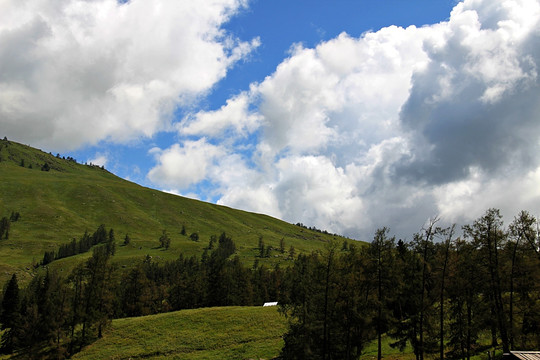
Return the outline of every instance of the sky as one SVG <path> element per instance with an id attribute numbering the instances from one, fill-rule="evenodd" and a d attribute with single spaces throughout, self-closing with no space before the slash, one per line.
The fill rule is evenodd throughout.
<path id="1" fill-rule="evenodd" d="M 537 69 L 540 64 L 540 0 L 154 0 L 0 0 L 0 136 L 85 162 L 101 165 L 120 177 L 159 190 L 258 213 L 369 241 L 377 228 L 386 226 L 399 238 L 410 239 L 431 218 L 439 216 L 444 224 L 466 224 L 483 215 L 488 208 L 499 208 L 508 224 L 521 209 L 540 216 L 540 89 Z"/>

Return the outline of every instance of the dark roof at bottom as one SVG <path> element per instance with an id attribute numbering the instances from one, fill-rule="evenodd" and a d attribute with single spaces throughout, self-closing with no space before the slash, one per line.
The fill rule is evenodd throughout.
<path id="1" fill-rule="evenodd" d="M 510 352 L 511 356 L 507 357 L 510 359 L 529 360 L 540 360 L 540 351 L 512 351 Z"/>

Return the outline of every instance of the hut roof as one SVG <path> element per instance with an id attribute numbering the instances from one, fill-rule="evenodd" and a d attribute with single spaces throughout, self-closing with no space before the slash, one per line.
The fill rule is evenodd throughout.
<path id="1" fill-rule="evenodd" d="M 529 360 L 540 360 L 540 351 L 511 351 L 509 355 L 504 357 L 506 358 L 504 359 L 510 359 Z"/>

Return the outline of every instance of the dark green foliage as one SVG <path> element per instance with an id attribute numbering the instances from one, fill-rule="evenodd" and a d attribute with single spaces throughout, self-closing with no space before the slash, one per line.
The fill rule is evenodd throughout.
<path id="1" fill-rule="evenodd" d="M 67 355 L 63 340 L 66 319 L 68 318 L 67 303 L 69 290 L 63 281 L 54 273 L 47 272 L 35 276 L 22 293 L 17 310 L 10 310 L 11 316 L 16 315 L 16 320 L 13 321 L 10 329 L 4 333 L 4 350 L 8 352 L 17 351 L 31 358 L 63 358 Z M 44 348 L 48 349 L 47 355 L 42 352 Z M 12 288 L 11 281 L 8 285 L 8 289 Z M 9 340 L 10 345 L 6 346 Z"/>
<path id="2" fill-rule="evenodd" d="M 171 246 L 170 245 L 171 240 L 168 235 L 166 231 L 167 230 L 163 230 L 159 240 L 160 247 L 167 249 Z"/>
<path id="3" fill-rule="evenodd" d="M 7 240 L 9 237 L 10 224 L 10 220 L 6 217 L 3 217 L 0 221 L 0 240 L 5 239 Z"/>
<path id="4" fill-rule="evenodd" d="M 217 241 L 217 236 L 215 235 L 211 235 L 207 249 L 210 250 L 212 250 L 214 247 L 214 245 Z"/>
<path id="5" fill-rule="evenodd" d="M 382 335 L 388 331 L 393 320 L 391 311 L 389 310 L 396 296 L 394 282 L 397 276 L 395 274 L 395 238 L 388 238 L 389 229 L 385 228 L 381 228 L 376 231 L 374 238 L 367 250 L 367 260 L 366 264 L 368 279 L 371 283 L 371 288 L 375 290 L 376 294 L 376 299 L 375 304 L 376 312 L 373 319 L 377 335 L 378 349 L 378 359 L 382 359 Z"/>
<path id="6" fill-rule="evenodd" d="M 124 275 L 122 283 L 124 285 L 121 290 L 120 307 L 117 311 L 121 311 L 123 316 L 130 317 L 148 315 L 152 313 L 151 299 L 152 300 L 151 284 L 142 268 L 142 264 L 132 269 L 126 274 Z"/>
<path id="7" fill-rule="evenodd" d="M 112 314 L 112 305 L 111 278 L 113 269 L 108 262 L 110 254 L 105 247 L 96 247 L 93 251 L 93 255 L 85 264 L 86 285 L 83 290 L 82 297 L 83 315 L 81 319 L 82 324 L 81 337 L 81 341 L 83 344 L 87 342 L 87 337 L 92 337 L 92 331 L 97 329 L 97 336 L 100 337 L 103 329 L 108 323 Z"/>
<path id="8" fill-rule="evenodd" d="M 395 244 L 393 238 L 388 238 L 386 229 L 378 230 L 370 247 L 358 249 L 351 245 L 348 251 L 335 252 L 335 247 L 322 254 L 300 255 L 285 277 L 286 288 L 282 290 L 281 309 L 289 318 L 289 330 L 284 337 L 285 343 L 282 353 L 283 359 L 352 359 L 357 358 L 365 342 L 379 338 L 384 333 L 392 339 L 392 345 L 403 349 L 407 346 L 412 346 L 416 359 L 424 359 L 426 355 L 438 353 L 438 359 L 468 359 L 482 351 L 481 334 L 491 335 L 497 349 L 511 348 L 536 349 L 540 346 L 540 289 L 538 245 L 539 236 L 535 219 L 525 212 L 520 214 L 506 232 L 502 226 L 502 220 L 497 210 L 491 209 L 471 225 L 463 228 L 467 239 L 453 239 L 453 228 L 443 229 L 436 227 L 437 219 L 433 220 L 408 244 L 400 240 Z M 379 345 L 378 358 L 383 358 L 382 349 Z"/>
<path id="9" fill-rule="evenodd" d="M 49 251 L 45 252 L 42 260 L 40 264 L 44 266 L 47 265 L 53 261 L 55 260 L 55 252 L 53 251 Z"/>
<path id="10" fill-rule="evenodd" d="M 116 251 L 116 243 L 114 234 L 114 230 L 111 228 L 109 231 L 108 240 L 107 238 L 106 245 L 107 253 L 111 255 L 115 255 Z"/>
<path id="11" fill-rule="evenodd" d="M 231 237 L 227 236 L 225 232 L 224 232 L 220 235 L 218 243 L 218 247 L 215 251 L 216 255 L 225 259 L 234 254 L 236 250 L 236 246 L 233 241 Z"/>
<path id="12" fill-rule="evenodd" d="M 0 316 L 1 329 L 5 331 L 2 337 L 2 342 L 1 349 L 4 353 L 8 353 L 12 352 L 18 341 L 19 334 L 18 333 L 18 328 L 20 324 L 20 299 L 18 283 L 16 274 L 13 274 L 4 291 L 2 302 L 2 309 Z"/>
<path id="13" fill-rule="evenodd" d="M 41 167 L 41 171 L 50 171 L 50 165 L 48 163 L 44 163 Z"/>
<path id="14" fill-rule="evenodd" d="M 10 219 L 8 219 L 12 222 L 17 222 L 20 218 L 20 214 L 19 212 L 15 212 L 13 210 L 10 216 Z"/>
<path id="15" fill-rule="evenodd" d="M 288 255 L 289 259 L 294 259 L 295 255 L 295 248 L 291 245 L 289 249 L 289 251 Z"/>
<path id="16" fill-rule="evenodd" d="M 182 225 L 181 231 L 180 234 L 184 236 L 186 235 L 186 230 L 185 225 Z"/>
<path id="17" fill-rule="evenodd" d="M 195 232 L 190 235 L 190 239 L 193 241 L 197 241 L 199 240 L 199 236 L 198 233 Z"/>
<path id="18" fill-rule="evenodd" d="M 509 303 L 508 315 L 509 333 L 509 340 L 511 348 L 531 348 L 540 341 L 540 309 L 534 295 L 538 287 L 536 274 L 538 270 L 537 266 L 538 262 L 538 236 L 535 218 L 525 211 L 521 211 L 509 227 L 509 238 L 503 253 L 503 258 L 506 264 L 506 272 L 510 274 L 508 287 L 509 293 L 508 299 Z"/>
<path id="19" fill-rule="evenodd" d="M 202 258 L 200 262 L 196 257 L 184 258 L 181 254 L 177 261 L 170 265 L 173 269 L 174 275 L 171 280 L 171 285 L 169 293 L 169 302 L 173 310 L 195 308 L 206 303 L 206 293 L 208 286 L 206 285 L 208 280 L 206 273 L 206 262 Z"/>
<path id="20" fill-rule="evenodd" d="M 483 280 L 483 275 L 478 262 L 480 260 L 473 244 L 467 242 L 463 240 L 458 239 L 452 252 L 450 262 L 452 266 L 450 273 L 447 291 L 449 302 L 449 321 L 448 337 L 449 341 L 447 345 L 449 349 L 448 355 L 452 358 L 469 358 L 472 354 L 473 349 L 478 347 L 477 343 L 482 326 L 483 319 L 487 317 L 489 313 L 485 303 L 482 299 L 482 294 L 486 289 Z"/>
<path id="21" fill-rule="evenodd" d="M 279 250 L 281 254 L 284 254 L 285 252 L 285 245 L 284 238 L 281 238 L 280 242 L 280 246 Z"/>
<path id="22" fill-rule="evenodd" d="M 503 296 L 503 292 L 501 276 L 500 258 L 499 249 L 503 247 L 506 240 L 506 235 L 503 230 L 502 225 L 503 225 L 502 218 L 498 209 L 489 209 L 482 217 L 478 219 L 471 225 L 464 226 L 464 232 L 466 237 L 472 239 L 483 256 L 485 262 L 484 268 L 490 276 L 486 279 L 489 285 L 489 297 L 497 324 L 496 325 L 500 334 L 504 352 L 509 352 L 510 348 L 509 342 L 507 318 L 504 309 Z"/>
<path id="23" fill-rule="evenodd" d="M 224 233 L 219 236 L 218 246 L 211 254 L 206 264 L 208 281 L 207 283 L 208 303 L 211 306 L 217 306 L 221 304 L 226 305 L 230 305 L 227 300 L 230 289 L 231 283 L 234 279 L 230 278 L 230 272 L 226 271 L 226 269 L 229 265 L 228 259 L 235 251 L 235 245 L 231 238 Z"/>
<path id="24" fill-rule="evenodd" d="M 540 258 L 537 254 L 538 235 L 534 219 L 522 213 L 506 232 L 496 212 L 490 211 L 465 229 L 466 239 L 452 239 L 452 232 L 435 226 L 436 220 L 431 222 L 409 243 L 389 237 L 387 228 L 378 229 L 370 246 L 349 244 L 344 252 L 341 241 L 328 244 L 324 251 L 300 255 L 284 270 L 276 265 L 272 270 L 258 263 L 246 268 L 235 254 L 237 245 L 224 231 L 219 237 L 212 236 L 201 258 L 180 255 L 177 260 L 156 262 L 148 255 L 126 270 L 109 265 L 115 233 L 101 225 L 92 236 L 86 232 L 80 240 L 74 239 L 61 250 L 46 255 L 48 260 L 83 249 L 90 244 L 94 249 L 92 258 L 75 268 L 66 280 L 48 272 L 36 275 L 24 290 L 20 291 L 19 321 L 12 331 L 6 326 L 6 351 L 19 351 L 33 358 L 61 358 L 72 354 L 85 344 L 98 338 L 112 317 L 138 316 L 189 308 L 232 305 L 259 305 L 268 301 L 278 301 L 289 320 L 289 329 L 284 338 L 283 359 L 357 359 L 366 344 L 386 334 L 394 346 L 402 348 L 411 345 L 418 360 L 441 351 L 440 358 L 465 359 L 485 350 L 480 347 L 483 334 L 493 334 L 495 340 L 502 343 L 492 272 L 498 271 L 502 302 L 502 316 L 508 327 L 508 343 L 524 349 L 540 348 Z M 11 290 L 19 287 L 7 284 L 2 308 L 10 308 Z M 294 249 L 291 245 L 288 257 L 295 259 Z"/>
<path id="25" fill-rule="evenodd" d="M 354 359 L 358 357 L 366 343 L 373 338 L 374 332 L 371 317 L 374 299 L 369 294 L 370 285 L 361 268 L 365 258 L 362 253 L 357 252 L 341 256 L 336 255 L 336 247 L 332 244 L 324 254 L 300 255 L 295 262 L 287 282 L 291 288 L 286 290 L 290 297 L 287 302 L 281 304 L 281 310 L 290 317 L 290 328 L 284 337 L 285 345 L 282 352 L 283 359 Z"/>
<path id="26" fill-rule="evenodd" d="M 131 243 L 131 239 L 127 233 L 124 238 L 123 245 L 126 246 L 130 244 Z"/>
<path id="27" fill-rule="evenodd" d="M 114 255 L 116 251 L 116 244 L 114 235 L 114 231 L 111 227 L 108 234 L 104 225 L 100 225 L 96 231 L 90 236 L 86 230 L 84 234 L 78 241 L 74 237 L 71 242 L 60 246 L 58 250 L 45 252 L 41 265 L 46 265 L 53 261 L 72 256 L 89 251 L 93 247 L 104 243 L 106 251 L 109 255 Z"/>
<path id="28" fill-rule="evenodd" d="M 265 245 L 262 236 L 259 236 L 258 244 L 259 256 L 261 258 L 263 258 L 265 255 Z"/>

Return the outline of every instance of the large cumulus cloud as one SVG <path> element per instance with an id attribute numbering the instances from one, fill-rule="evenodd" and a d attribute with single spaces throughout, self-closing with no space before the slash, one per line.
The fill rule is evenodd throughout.
<path id="1" fill-rule="evenodd" d="M 415 73 L 409 98 L 403 107 L 401 118 L 404 125 L 413 132 L 414 151 L 415 157 L 398 165 L 397 176 L 413 177 L 416 182 L 421 179 L 431 183 L 444 183 L 470 176 L 470 168 L 477 167 L 496 175 L 504 166 L 521 167 L 528 169 L 538 166 L 538 141 L 540 134 L 540 124 L 538 117 L 540 104 L 537 100 L 540 92 L 537 74 L 539 56 L 540 34 L 538 24 L 540 6 L 537 1 L 508 1 L 490 2 L 470 1 L 456 5 L 454 9 L 442 44 L 425 43 L 425 49 L 431 61 L 425 70 Z"/>
<path id="2" fill-rule="evenodd" d="M 190 103 L 194 98 L 206 92 L 218 81 L 224 77 L 231 66 L 258 45 L 258 40 L 242 42 L 223 31 L 221 25 L 247 3 L 243 0 L 184 1 L 170 0 L 156 0 L 120 2 L 116 0 L 98 0 L 94 1 L 72 0 L 51 1 L 37 0 L 33 1 L 9 1 L 0 3 L 0 114 L 2 133 L 17 140 L 59 149 L 72 149 L 106 139 L 121 142 L 152 135 L 158 131 L 169 128 L 172 115 L 176 108 Z"/>
<path id="3" fill-rule="evenodd" d="M 192 134 L 226 138 L 228 146 L 218 157 L 224 159 L 237 158 L 236 177 L 221 176 L 217 170 L 207 172 L 206 180 L 216 182 L 221 203 L 270 214 L 368 240 L 376 227 L 391 226 L 399 236 L 406 237 L 419 229 L 427 218 L 439 214 L 448 221 L 469 221 L 479 216 L 489 207 L 500 207 L 509 220 L 520 208 L 539 213 L 540 136 L 538 67 L 540 63 L 540 3 L 536 0 L 465 0 L 455 6 L 448 21 L 419 28 L 389 27 L 354 38 L 345 33 L 312 49 L 294 45 L 289 56 L 264 80 L 232 99 L 222 109 L 190 115 L 176 126 L 180 135 Z"/>

